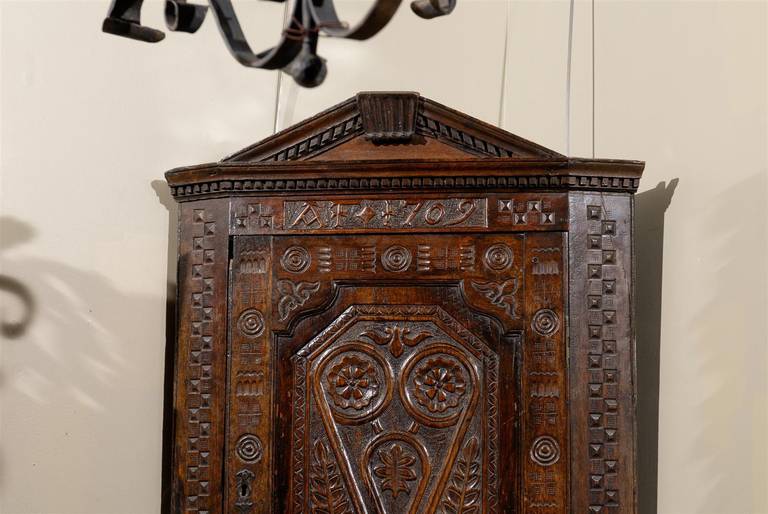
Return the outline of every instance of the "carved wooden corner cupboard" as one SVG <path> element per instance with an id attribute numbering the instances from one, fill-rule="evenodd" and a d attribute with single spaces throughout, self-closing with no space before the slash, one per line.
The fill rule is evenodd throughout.
<path id="1" fill-rule="evenodd" d="M 569 158 L 412 93 L 364 93 L 216 163 L 171 170 L 166 176 L 180 208 L 178 335 L 176 354 L 172 509 L 183 513 L 407 513 L 590 513 L 627 514 L 636 512 L 632 294 L 632 210 L 643 162 Z"/>

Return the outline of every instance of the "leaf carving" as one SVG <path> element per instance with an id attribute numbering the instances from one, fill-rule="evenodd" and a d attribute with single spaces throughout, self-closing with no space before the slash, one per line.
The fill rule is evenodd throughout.
<path id="1" fill-rule="evenodd" d="M 443 514 L 476 514 L 480 512 L 480 472 L 479 446 L 477 438 L 473 437 L 467 443 L 461 453 L 452 476 L 446 489 L 445 495 L 441 503 Z"/>
<path id="2" fill-rule="evenodd" d="M 412 468 L 417 458 L 398 444 L 394 444 L 387 450 L 379 450 L 378 454 L 382 464 L 374 468 L 374 472 L 376 476 L 382 479 L 382 489 L 390 489 L 395 499 L 402 492 L 410 493 L 410 485 L 407 483 L 418 478 Z"/>
<path id="3" fill-rule="evenodd" d="M 341 478 L 339 474 L 335 460 L 330 456 L 327 446 L 322 441 L 317 440 L 314 445 L 310 470 L 311 514 L 351 514 L 348 498 L 343 487 Z"/>

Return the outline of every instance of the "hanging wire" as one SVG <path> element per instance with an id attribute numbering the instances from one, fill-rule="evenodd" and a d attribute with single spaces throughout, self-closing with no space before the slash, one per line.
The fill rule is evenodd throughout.
<path id="1" fill-rule="evenodd" d="M 273 124 L 273 134 L 278 132 L 279 122 L 280 101 L 282 85 L 282 81 L 284 73 L 282 70 L 277 70 L 276 95 L 275 100 Z M 284 2 L 283 23 L 284 28 L 287 24 L 288 19 L 290 15 L 289 6 L 289 2 Z"/>
<path id="2" fill-rule="evenodd" d="M 565 126 L 566 132 L 566 155 L 571 156 L 571 105 L 572 91 L 571 87 L 572 73 L 573 34 L 574 20 L 574 8 L 575 0 L 570 0 L 568 33 L 567 54 L 566 77 L 566 93 L 565 97 L 566 103 L 565 112 L 566 120 Z"/>
<path id="3" fill-rule="evenodd" d="M 508 50 L 509 34 L 510 12 L 510 5 L 513 0 L 507 0 L 506 4 L 505 23 L 505 30 L 503 54 L 502 68 L 501 91 L 498 118 L 498 126 L 503 128 L 504 114 L 506 110 L 506 96 L 507 74 L 507 64 Z"/>

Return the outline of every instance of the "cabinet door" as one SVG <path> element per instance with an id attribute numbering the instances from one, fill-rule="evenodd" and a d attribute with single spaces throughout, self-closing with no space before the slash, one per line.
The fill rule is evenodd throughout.
<path id="1" fill-rule="evenodd" d="M 535 235 L 467 235 L 235 237 L 231 278 L 231 340 L 227 464 L 227 504 L 231 511 L 311 513 L 440 513 L 479 512 L 560 511 L 564 496 L 559 467 L 562 416 L 560 372 L 562 358 L 556 336 L 562 316 L 561 235 Z M 544 399 L 529 427 L 522 417 L 532 403 L 521 398 Z M 526 239 L 553 245 L 532 260 Z M 540 344 L 532 334 L 530 353 L 523 345 L 527 331 L 545 334 Z M 527 293 L 526 282 L 536 275 L 543 278 Z M 537 441 L 539 450 L 532 448 L 538 430 L 550 439 Z M 522 374 L 541 368 L 540 373 L 526 378 Z"/>

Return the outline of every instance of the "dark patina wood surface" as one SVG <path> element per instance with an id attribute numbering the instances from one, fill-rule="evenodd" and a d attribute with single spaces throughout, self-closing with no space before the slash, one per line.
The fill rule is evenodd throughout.
<path id="1" fill-rule="evenodd" d="M 167 172 L 167 179 L 180 208 L 178 341 L 176 346 L 173 508 L 175 512 L 288 513 L 635 513 L 634 348 L 632 317 L 632 202 L 644 164 L 638 161 L 571 159 L 412 93 L 364 93 L 221 161 Z"/>

